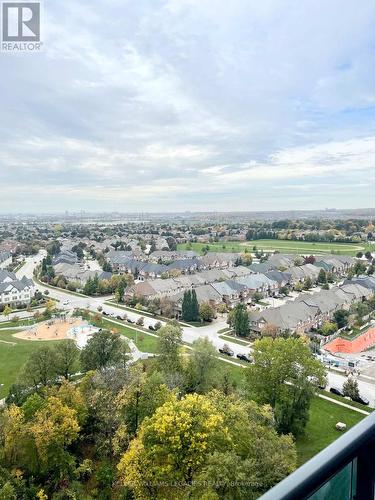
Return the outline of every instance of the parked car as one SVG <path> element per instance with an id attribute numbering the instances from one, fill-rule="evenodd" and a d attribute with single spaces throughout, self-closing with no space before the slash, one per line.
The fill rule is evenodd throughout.
<path id="1" fill-rule="evenodd" d="M 129 318 L 128 317 L 127 322 L 132 324 L 135 322 Z"/>
<path id="2" fill-rule="evenodd" d="M 367 405 L 369 404 L 369 400 L 365 397 L 360 395 L 356 398 L 352 398 L 352 401 L 365 405 Z"/>
<path id="3" fill-rule="evenodd" d="M 221 348 L 219 348 L 219 352 L 222 354 L 224 354 L 232 357 L 234 356 L 234 352 L 228 345 L 224 344 L 225 345 Z"/>
<path id="4" fill-rule="evenodd" d="M 331 387 L 330 390 L 330 392 L 336 395 L 344 397 L 344 394 L 341 389 L 340 389 L 336 387 Z"/>
<path id="5" fill-rule="evenodd" d="M 105 316 L 108 316 L 109 315 L 108 312 L 104 311 L 101 313 Z"/>
<path id="6" fill-rule="evenodd" d="M 244 354 L 237 354 L 237 358 L 240 360 L 251 363 L 253 361 L 252 358 Z"/>
<path id="7" fill-rule="evenodd" d="M 118 315 L 116 317 L 117 320 L 122 320 L 123 319 L 122 316 Z"/>
<path id="8" fill-rule="evenodd" d="M 149 327 L 149 330 L 154 331 L 155 331 L 155 327 L 153 325 L 149 325 L 148 329 Z"/>

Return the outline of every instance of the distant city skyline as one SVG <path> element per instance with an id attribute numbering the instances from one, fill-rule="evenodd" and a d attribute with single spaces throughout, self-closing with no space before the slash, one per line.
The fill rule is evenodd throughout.
<path id="1" fill-rule="evenodd" d="M 0 96 L 0 213 L 60 213 L 65 211 L 110 212 L 259 211 L 366 208 L 374 207 L 375 169 L 375 4 L 369 2 L 308 0 L 301 2 L 274 0 L 256 1 L 190 0 L 90 1 L 44 2 L 42 31 L 43 49 L 40 53 L 20 54 L 0 52 L 1 91 Z"/>

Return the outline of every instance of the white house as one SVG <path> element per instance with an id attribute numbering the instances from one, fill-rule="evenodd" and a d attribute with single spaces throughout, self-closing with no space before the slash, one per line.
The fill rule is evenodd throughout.
<path id="1" fill-rule="evenodd" d="M 29 304 L 35 293 L 35 286 L 33 281 L 24 276 L 21 280 L 17 279 L 16 274 L 6 271 L 0 270 L 0 305 L 6 305 L 15 306 L 19 304 Z"/>

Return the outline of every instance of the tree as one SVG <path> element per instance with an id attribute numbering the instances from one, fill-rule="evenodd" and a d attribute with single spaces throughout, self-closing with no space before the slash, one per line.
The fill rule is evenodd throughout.
<path id="1" fill-rule="evenodd" d="M 34 441 L 42 469 L 53 471 L 58 477 L 62 471 L 68 471 L 72 466 L 70 453 L 67 450 L 69 445 L 77 439 L 80 428 L 76 416 L 76 411 L 63 404 L 57 397 L 52 396 L 47 398 L 46 403 L 36 414 L 29 428 Z"/>
<path id="2" fill-rule="evenodd" d="M 256 303 L 260 302 L 263 298 L 263 294 L 257 291 L 253 294 L 253 297 L 252 297 L 255 303 Z"/>
<path id="3" fill-rule="evenodd" d="M 338 329 L 344 328 L 348 325 L 349 311 L 343 310 L 345 309 L 341 309 L 334 312 L 333 317 L 337 325 Z"/>
<path id="4" fill-rule="evenodd" d="M 115 298 L 118 303 L 123 302 L 125 291 L 125 283 L 121 280 L 118 285 L 115 292 Z"/>
<path id="5" fill-rule="evenodd" d="M 179 399 L 175 397 L 157 409 L 151 417 L 144 420 L 137 435 L 118 465 L 119 474 L 121 482 L 133 490 L 136 498 L 148 499 L 161 498 L 236 498 L 240 499 L 255 498 L 291 472 L 296 467 L 296 453 L 292 438 L 288 436 L 278 436 L 273 427 L 271 410 L 264 408 L 260 408 L 253 402 L 244 402 L 234 397 L 228 398 L 218 391 L 206 396 L 191 394 Z"/>
<path id="6" fill-rule="evenodd" d="M 116 399 L 116 406 L 119 410 L 121 415 L 124 420 L 127 430 L 131 435 L 135 435 L 139 426 L 145 418 L 151 416 L 159 406 L 161 406 L 167 401 L 172 398 L 173 394 L 164 383 L 162 375 L 157 371 L 148 376 L 138 364 L 131 367 L 128 380 Z"/>
<path id="7" fill-rule="evenodd" d="M 199 319 L 199 306 L 195 289 L 193 289 L 191 293 L 191 313 L 192 321 L 198 321 Z"/>
<path id="8" fill-rule="evenodd" d="M 287 296 L 289 295 L 289 288 L 286 286 L 282 286 L 280 289 L 280 294 Z"/>
<path id="9" fill-rule="evenodd" d="M 323 365 L 314 358 L 307 344 L 300 338 L 277 339 L 265 338 L 255 342 L 253 353 L 254 363 L 248 367 L 246 375 L 248 394 L 261 404 L 269 403 L 275 411 L 276 424 L 279 431 L 285 433 L 291 432 L 295 435 L 301 434 L 308 420 L 310 403 L 316 386 L 324 382 L 325 372 Z"/>
<path id="10" fill-rule="evenodd" d="M 79 350 L 74 340 L 65 340 L 67 341 L 60 342 L 54 347 L 55 357 L 55 367 L 57 375 L 61 376 L 68 380 L 72 374 L 74 374 L 78 369 Z"/>
<path id="11" fill-rule="evenodd" d="M 334 334 L 337 330 L 337 324 L 329 321 L 326 321 L 322 326 L 320 329 L 321 334 L 325 336 L 328 336 Z"/>
<path id="12" fill-rule="evenodd" d="M 354 266 L 353 269 L 354 274 L 358 275 L 363 274 L 366 270 L 366 264 L 360 261 L 357 261 Z"/>
<path id="13" fill-rule="evenodd" d="M 206 393 L 213 387 L 218 375 L 218 367 L 217 352 L 215 347 L 207 337 L 196 339 L 192 344 L 192 350 L 188 364 L 185 370 L 186 388 L 188 392 L 196 392 L 202 394 Z"/>
<path id="14" fill-rule="evenodd" d="M 305 281 L 304 282 L 303 286 L 304 290 L 308 290 L 311 289 L 312 285 L 312 281 L 310 277 L 307 277 Z"/>
<path id="15" fill-rule="evenodd" d="M 13 312 L 12 308 L 8 305 L 6 305 L 3 311 L 3 315 L 9 320 L 9 317 L 12 312 Z"/>
<path id="16" fill-rule="evenodd" d="M 192 313 L 192 294 L 191 290 L 188 290 L 184 292 L 182 304 L 181 316 L 184 321 L 192 321 L 193 318 Z"/>
<path id="17" fill-rule="evenodd" d="M 84 348 L 82 349 L 80 357 L 83 369 L 87 371 L 88 370 L 102 369 L 118 363 L 122 360 L 123 350 L 123 343 L 118 333 L 113 333 L 107 330 L 99 330 L 101 331 L 94 332 Z"/>
<path id="18" fill-rule="evenodd" d="M 208 302 L 205 302 L 200 305 L 199 310 L 200 316 L 203 322 L 204 321 L 208 321 L 206 322 L 212 321 L 213 317 L 214 319 L 215 312 L 213 308 Z"/>
<path id="19" fill-rule="evenodd" d="M 318 276 L 318 280 L 317 280 L 319 284 L 323 284 L 327 283 L 327 275 L 324 269 L 320 269 Z"/>
<path id="20" fill-rule="evenodd" d="M 357 380 L 352 377 L 348 377 L 344 383 L 343 386 L 343 392 L 344 396 L 350 397 L 352 399 L 358 399 L 360 394 Z"/>
<path id="21" fill-rule="evenodd" d="M 51 299 L 49 299 L 46 304 L 45 307 L 45 313 L 47 317 L 51 317 L 54 311 L 55 311 L 56 305 L 55 301 Z"/>
<path id="22" fill-rule="evenodd" d="M 159 349 L 158 363 L 161 371 L 167 375 L 172 376 L 181 371 L 181 366 L 179 354 L 180 347 L 182 340 L 182 335 L 181 328 L 177 325 L 168 324 L 159 329 L 158 345 Z"/>
<path id="23" fill-rule="evenodd" d="M 249 318 L 248 313 L 246 309 L 246 306 L 241 303 L 236 305 L 234 309 L 233 316 L 233 321 L 232 325 L 236 335 L 241 336 L 247 336 L 249 333 Z"/>
<path id="24" fill-rule="evenodd" d="M 37 390 L 41 386 L 45 386 L 54 382 L 56 377 L 56 355 L 54 350 L 50 347 L 46 346 L 42 346 L 30 355 L 22 371 L 21 378 L 26 384 L 33 385 Z"/>

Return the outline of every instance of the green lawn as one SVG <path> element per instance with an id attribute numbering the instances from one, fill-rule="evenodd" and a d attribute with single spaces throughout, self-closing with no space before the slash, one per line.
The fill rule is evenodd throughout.
<path id="1" fill-rule="evenodd" d="M 249 346 L 249 341 L 246 341 L 242 340 L 230 335 L 225 335 L 223 334 L 219 336 L 225 341 L 229 341 L 243 346 Z"/>
<path id="2" fill-rule="evenodd" d="M 323 395 L 344 403 L 349 405 L 360 409 L 366 411 L 370 413 L 374 411 L 374 409 L 370 407 L 353 401 L 341 396 L 339 396 L 328 391 L 324 390 L 319 390 L 319 393 Z"/>
<path id="3" fill-rule="evenodd" d="M 269 250 L 277 250 L 283 253 L 329 253 L 333 252 L 341 254 L 354 255 L 359 251 L 371 250 L 375 251 L 375 245 L 371 245 L 363 243 L 325 243 L 284 240 L 258 240 L 242 242 L 237 241 L 214 243 L 208 243 L 209 251 L 216 252 L 244 252 L 247 247 L 251 252 L 255 245 L 258 249 Z M 207 245 L 203 243 L 191 243 L 191 249 L 200 252 Z M 178 244 L 178 250 L 186 250 L 190 244 Z"/>
<path id="4" fill-rule="evenodd" d="M 335 429 L 335 424 L 340 421 L 347 424 L 347 431 L 366 416 L 349 409 L 348 409 L 317 397 L 313 399 L 310 411 L 310 419 L 306 427 L 305 435 L 297 440 L 298 464 L 300 465 L 307 461 L 344 433 Z"/>
<path id="5" fill-rule="evenodd" d="M 17 332 L 17 330 L 0 330 L 0 384 L 4 384 L 4 386 L 0 388 L 0 399 L 6 396 L 9 389 L 10 385 L 16 381 L 22 367 L 30 355 L 32 353 L 37 350 L 46 343 L 49 345 L 55 344 L 60 341 L 33 341 L 23 340 L 13 337 L 12 334 Z"/>
<path id="6" fill-rule="evenodd" d="M 130 328 L 126 326 L 111 322 L 110 320 L 104 319 L 100 322 L 96 322 L 92 316 L 89 322 L 97 326 L 106 328 L 111 329 L 115 329 L 122 335 L 134 341 L 135 344 L 139 350 L 143 352 L 154 353 L 158 353 L 158 339 L 155 337 L 145 332 L 141 331 L 137 331 Z"/>

